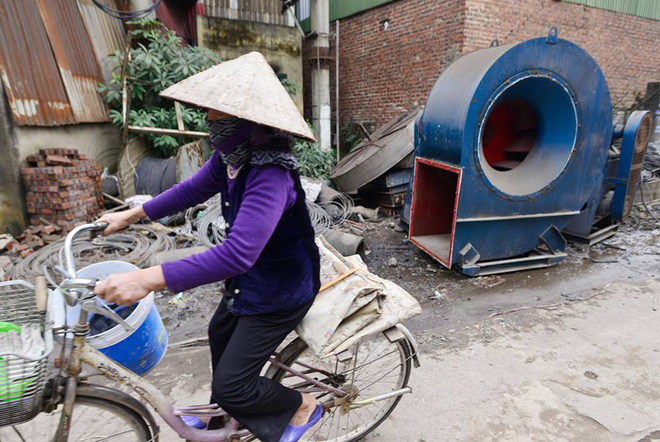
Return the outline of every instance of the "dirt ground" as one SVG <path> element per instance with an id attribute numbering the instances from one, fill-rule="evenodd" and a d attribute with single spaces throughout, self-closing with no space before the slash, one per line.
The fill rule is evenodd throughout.
<path id="1" fill-rule="evenodd" d="M 400 285 L 420 300 L 424 313 L 405 323 L 418 339 L 423 365 L 412 373 L 413 394 L 405 397 L 392 415 L 368 440 L 425 442 L 451 440 L 464 441 L 660 441 L 660 340 L 660 230 L 639 230 L 624 226 L 613 239 L 590 248 L 571 245 L 567 261 L 554 267 L 492 277 L 470 278 L 448 271 L 407 242 L 404 234 L 395 231 L 396 219 L 388 219 L 367 225 L 364 234 L 369 250 L 366 261 L 371 271 Z M 204 346 L 172 350 L 149 377 L 181 403 L 204 403 L 210 388 L 208 353 Z M 222 289 L 217 285 L 182 294 L 184 301 L 175 302 L 172 294 L 161 293 L 157 300 L 170 334 L 170 343 L 203 336 Z M 178 440 L 166 430 L 164 440 Z"/>

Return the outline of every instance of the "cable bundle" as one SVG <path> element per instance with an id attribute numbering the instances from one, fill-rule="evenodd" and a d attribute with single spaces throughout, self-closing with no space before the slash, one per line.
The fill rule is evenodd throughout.
<path id="1" fill-rule="evenodd" d="M 139 267 L 147 266 L 151 256 L 157 252 L 175 249 L 174 239 L 164 230 L 145 225 L 133 225 L 120 233 L 112 234 L 107 237 L 85 238 L 79 238 L 74 241 L 73 250 L 78 269 L 93 263 L 111 260 L 118 260 L 130 262 Z M 18 279 L 32 281 L 38 276 L 43 276 L 45 267 L 57 265 L 63 267 L 62 247 L 65 239 L 64 238 L 42 248 L 13 266 L 8 273 L 9 279 Z"/>

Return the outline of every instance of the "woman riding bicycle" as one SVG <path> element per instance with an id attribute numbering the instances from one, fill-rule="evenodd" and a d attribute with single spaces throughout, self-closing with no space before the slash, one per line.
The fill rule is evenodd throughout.
<path id="1" fill-rule="evenodd" d="M 152 291 L 166 288 L 177 292 L 224 279 L 226 292 L 209 324 L 209 335 L 213 373 L 211 402 L 218 404 L 262 441 L 296 441 L 320 419 L 322 413 L 313 396 L 301 394 L 259 375 L 270 355 L 304 317 L 319 289 L 319 256 L 297 169 L 297 163 L 290 146 L 292 134 L 314 140 L 313 135 L 288 94 L 261 54 L 251 53 L 193 76 L 165 90 L 161 95 L 208 110 L 209 141 L 215 152 L 196 174 L 141 206 L 124 212 L 105 215 L 98 220 L 110 223 L 103 233 L 113 233 L 146 216 L 154 220 L 199 204 L 220 193 L 227 236 L 222 244 L 188 258 L 128 273 L 114 275 L 98 283 L 95 292 L 108 301 L 123 305 L 132 305 Z"/>

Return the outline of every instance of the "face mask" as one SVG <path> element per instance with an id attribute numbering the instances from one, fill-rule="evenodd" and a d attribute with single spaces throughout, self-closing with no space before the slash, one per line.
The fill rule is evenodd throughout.
<path id="1" fill-rule="evenodd" d="M 206 122 L 209 130 L 209 142 L 212 147 L 222 152 L 229 152 L 249 141 L 252 132 L 253 126 L 250 122 L 236 117 L 231 117 L 227 118 L 221 119 Z"/>

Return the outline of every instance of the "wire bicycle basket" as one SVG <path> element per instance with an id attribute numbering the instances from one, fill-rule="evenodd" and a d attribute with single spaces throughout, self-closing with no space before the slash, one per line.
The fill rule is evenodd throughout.
<path id="1" fill-rule="evenodd" d="M 35 286 L 24 281 L 0 282 L 0 427 L 27 421 L 35 417 L 41 410 L 45 381 L 48 369 L 48 359 L 53 347 L 52 332 L 46 313 L 38 311 L 35 298 Z"/>

